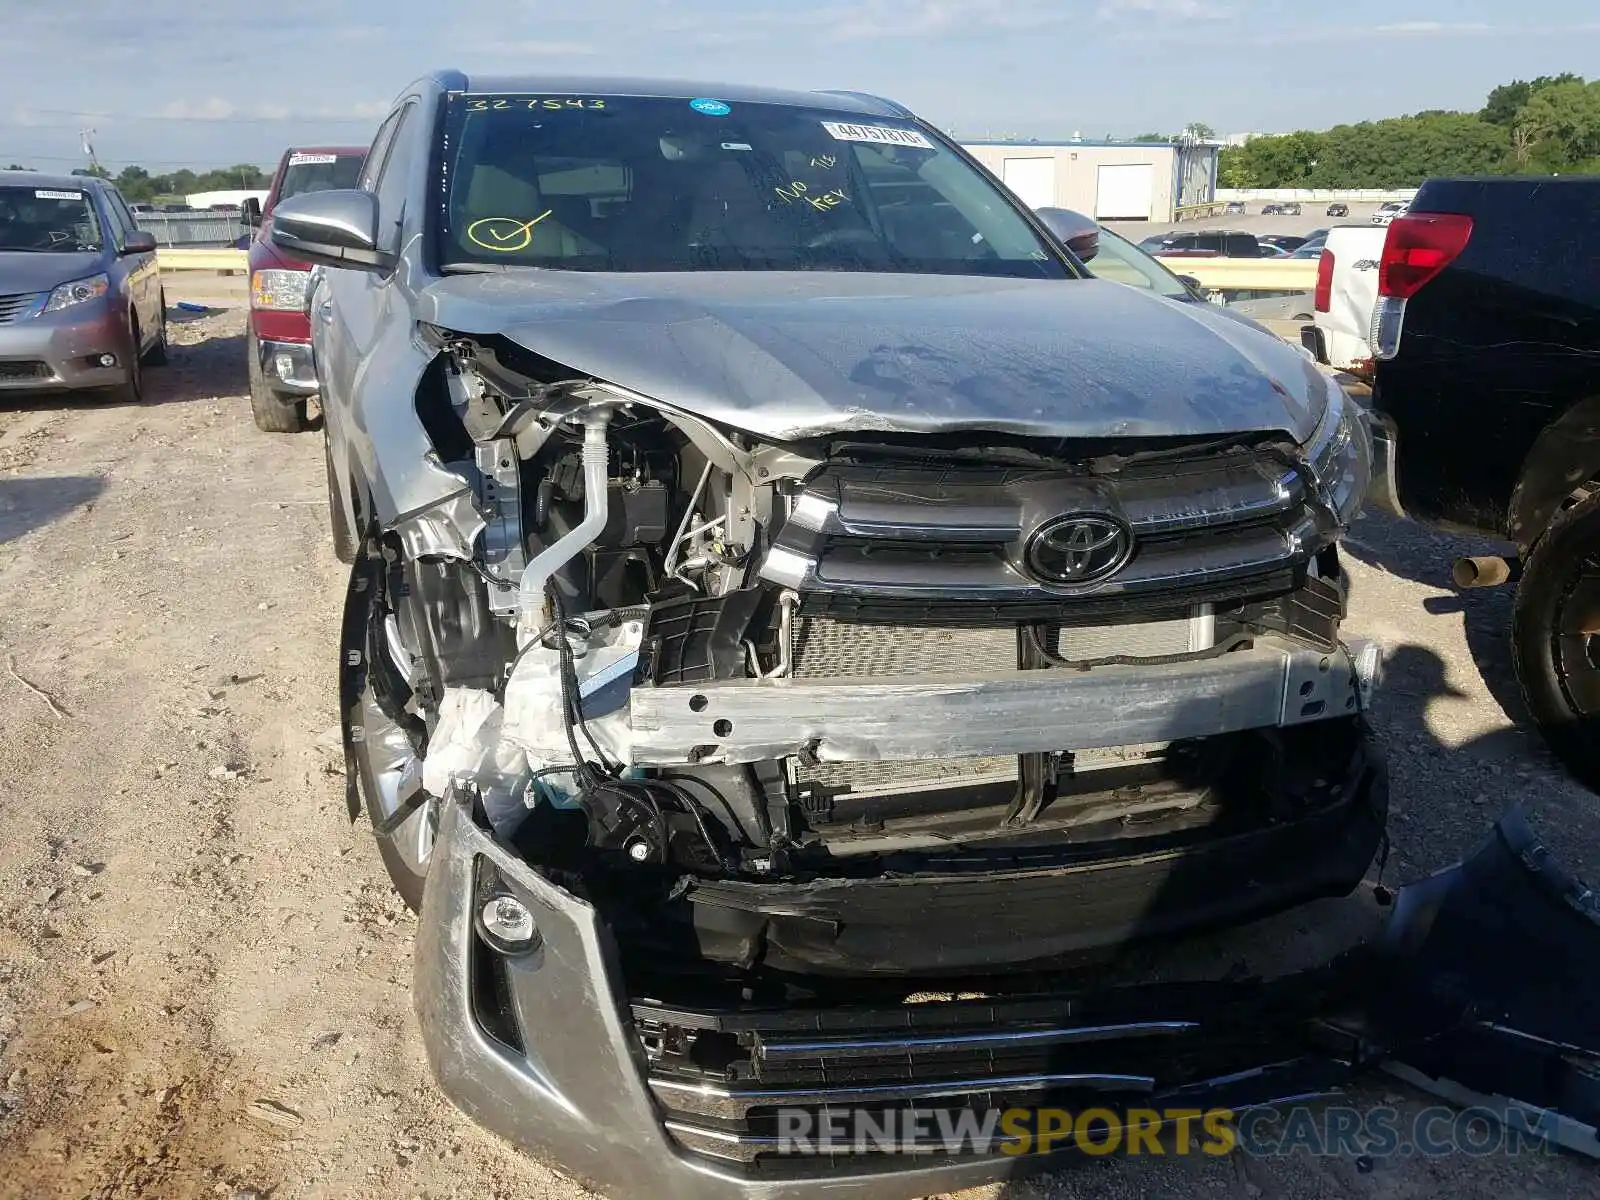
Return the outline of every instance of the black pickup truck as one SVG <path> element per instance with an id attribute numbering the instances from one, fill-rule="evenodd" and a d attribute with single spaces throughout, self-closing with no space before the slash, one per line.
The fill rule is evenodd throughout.
<path id="1" fill-rule="evenodd" d="M 1578 777 L 1600 790 L 1600 266 L 1600 178 L 1439 179 L 1424 184 L 1407 213 L 1390 224 L 1380 265 L 1379 298 L 1371 332 L 1376 365 L 1372 406 L 1387 507 L 1425 522 L 1507 538 L 1518 547 L 1513 559 L 1463 559 L 1454 566 L 1456 583 L 1465 587 L 1517 581 L 1513 638 L 1516 671 L 1530 710 L 1559 756 Z"/>

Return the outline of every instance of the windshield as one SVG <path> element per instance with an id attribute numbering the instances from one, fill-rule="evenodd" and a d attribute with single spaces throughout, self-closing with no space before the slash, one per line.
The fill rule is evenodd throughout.
<path id="1" fill-rule="evenodd" d="M 1164 297 L 1192 301 L 1193 295 L 1179 279 L 1156 260 L 1116 233 L 1102 226 L 1100 230 L 1099 252 L 1087 265 L 1091 273 L 1097 277 L 1150 290 Z"/>
<path id="2" fill-rule="evenodd" d="M 74 252 L 99 250 L 102 245 L 101 226 L 88 194 L 83 190 L 24 186 L 0 186 L 0 251 Z"/>
<path id="3" fill-rule="evenodd" d="M 365 156 L 360 154 L 338 154 L 318 152 L 295 152 L 290 155 L 275 201 L 281 201 L 300 194 L 324 190 L 356 188 Z"/>
<path id="4" fill-rule="evenodd" d="M 1003 195 L 993 180 L 911 122 L 788 106 L 649 97 L 466 95 L 454 99 L 448 138 L 447 188 L 439 245 L 445 266 L 506 265 L 598 271 L 829 270 L 1065 278 L 1070 270 Z"/>

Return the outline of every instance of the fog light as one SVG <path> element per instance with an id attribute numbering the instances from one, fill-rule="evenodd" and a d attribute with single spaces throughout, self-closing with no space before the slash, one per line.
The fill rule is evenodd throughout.
<path id="1" fill-rule="evenodd" d="M 512 896 L 502 894 L 490 898 L 480 911 L 479 920 L 481 932 L 490 945 L 504 953 L 523 953 L 538 947 L 542 939 L 529 909 L 522 901 Z"/>
<path id="2" fill-rule="evenodd" d="M 117 366 L 117 359 L 115 355 L 108 353 L 104 353 L 98 357 L 98 362 L 101 367 L 110 368 Z"/>

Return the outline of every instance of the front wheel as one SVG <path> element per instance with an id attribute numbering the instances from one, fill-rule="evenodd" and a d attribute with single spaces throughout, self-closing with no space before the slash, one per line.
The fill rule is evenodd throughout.
<path id="1" fill-rule="evenodd" d="M 247 364 L 251 409 L 256 426 L 264 432 L 293 433 L 303 431 L 308 424 L 304 400 L 280 396 L 268 386 L 261 366 L 257 341 L 252 334 L 247 339 Z"/>
<path id="2" fill-rule="evenodd" d="M 341 644 L 340 694 L 349 764 L 355 768 L 352 783 L 369 815 L 384 866 L 401 898 L 414 912 L 420 908 L 437 829 L 437 805 L 422 787 L 422 756 L 427 737 L 422 723 L 405 711 L 411 695 L 405 666 L 396 662 L 387 633 L 389 612 L 385 598 L 383 559 L 366 548 L 355 561 L 347 595 Z"/>
<path id="3" fill-rule="evenodd" d="M 129 341 L 130 351 L 127 357 L 126 373 L 124 382 L 113 389 L 111 394 L 114 401 L 129 404 L 140 404 L 143 399 L 143 361 L 140 353 L 141 333 L 137 317 L 130 314 L 129 323 Z"/>
<path id="4" fill-rule="evenodd" d="M 168 347 L 167 306 L 163 290 L 159 297 L 159 308 L 157 338 L 143 356 L 143 364 L 151 366 L 165 366 L 168 362 Z"/>
<path id="5" fill-rule="evenodd" d="M 1513 652 L 1517 676 L 1530 711 L 1547 742 L 1575 778 L 1600 792 L 1600 491 L 1560 513 L 1526 560 L 1514 607 Z"/>

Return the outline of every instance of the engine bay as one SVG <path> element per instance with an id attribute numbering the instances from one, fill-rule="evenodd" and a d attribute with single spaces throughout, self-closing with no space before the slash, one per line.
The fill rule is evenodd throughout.
<path id="1" fill-rule="evenodd" d="M 1071 928 L 1000 940 L 954 937 L 940 954 L 899 953 L 893 930 L 930 896 L 992 891 L 1007 877 L 1039 880 L 1044 903 L 1079 893 L 1086 865 L 1156 855 L 1166 907 L 1143 898 L 1099 914 L 1104 931 L 1185 923 L 1217 885 L 1163 887 L 1192 856 L 1320 829 L 1323 845 L 1339 842 L 1351 811 L 1376 810 L 1361 716 L 1376 673 L 1376 649 L 1343 643 L 1337 515 L 1294 443 L 1260 437 L 1063 444 L 989 435 L 843 437 L 764 445 L 674 407 L 568 371 L 509 341 L 424 329 L 438 350 L 415 401 L 440 465 L 467 485 L 446 514 L 473 555 L 443 553 L 401 525 L 369 546 L 367 581 L 352 592 L 364 671 L 355 723 L 392 766 L 374 768 L 381 823 L 424 870 L 440 803 L 460 803 L 529 862 L 605 906 L 621 939 L 639 952 L 680 953 L 745 970 L 763 962 L 798 971 L 953 970 L 1053 959 L 1083 947 Z M 1260 889 L 1270 905 L 1346 890 L 1365 867 L 1381 818 L 1324 879 L 1314 870 Z M 882 906 L 881 928 L 847 947 L 827 890 L 880 887 L 894 880 L 926 886 L 851 901 Z"/>

